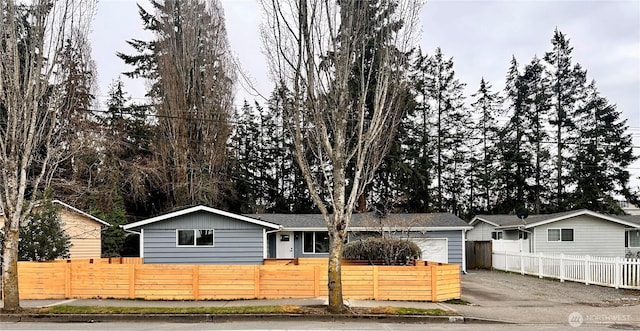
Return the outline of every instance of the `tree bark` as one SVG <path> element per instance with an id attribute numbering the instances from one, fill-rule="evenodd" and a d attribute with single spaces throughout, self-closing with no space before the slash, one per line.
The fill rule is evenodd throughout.
<path id="1" fill-rule="evenodd" d="M 8 228 L 5 225 L 2 271 L 2 297 L 4 305 L 4 310 L 9 311 L 14 311 L 20 309 L 18 279 L 18 255 L 19 231 L 18 229 Z M 17 220 L 13 220 L 6 223 L 13 223 Z"/>

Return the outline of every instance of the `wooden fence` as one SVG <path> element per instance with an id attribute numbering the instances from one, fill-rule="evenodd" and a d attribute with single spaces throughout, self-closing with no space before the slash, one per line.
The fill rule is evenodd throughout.
<path id="1" fill-rule="evenodd" d="M 25 299 L 104 298 L 118 298 L 160 300 L 207 300 L 305 298 L 327 296 L 327 272 L 326 263 L 312 263 L 296 265 L 189 265 L 139 264 L 132 260 L 130 264 L 104 263 L 55 263 L 18 262 L 20 298 Z M 364 266 L 346 265 L 342 267 L 343 295 L 348 299 L 443 301 L 460 298 L 461 290 L 460 269 L 458 265 L 423 263 L 413 266 Z"/>
<path id="2" fill-rule="evenodd" d="M 559 279 L 561 282 L 565 280 L 618 288 L 640 289 L 640 259 L 627 259 L 619 257 L 605 257 L 566 255 L 547 255 L 539 253 L 493 252 L 493 269 L 515 272 L 543 277 Z"/>
<path id="3" fill-rule="evenodd" d="M 111 258 L 98 258 L 76 259 L 70 259 L 54 260 L 53 263 L 65 263 L 100 264 L 143 264 L 143 258 L 133 257 L 113 257 Z"/>
<path id="4" fill-rule="evenodd" d="M 491 260 L 492 258 L 492 241 L 465 241 L 465 248 L 466 270 L 477 269 L 492 269 L 492 264 Z"/>

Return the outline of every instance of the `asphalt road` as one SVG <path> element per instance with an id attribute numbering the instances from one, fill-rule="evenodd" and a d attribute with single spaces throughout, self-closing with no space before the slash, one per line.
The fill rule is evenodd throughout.
<path id="1" fill-rule="evenodd" d="M 567 325 L 546 325 L 536 324 L 530 325 L 480 324 L 451 324 L 445 323 L 427 324 L 386 323 L 377 321 L 363 320 L 344 322 L 336 322 L 300 321 L 293 320 L 291 321 L 255 321 L 220 323 L 175 323 L 163 322 L 141 323 L 132 322 L 80 323 L 46 323 L 40 322 L 0 323 L 0 330 L 89 330 L 101 331 L 106 330 L 130 330 L 141 331 L 172 330 L 189 330 L 193 331 L 202 330 L 388 330 L 409 331 L 442 330 L 527 330 L 535 331 L 544 330 L 567 330 Z M 603 330 L 602 326 L 581 326 L 579 331 L 594 330 Z"/>

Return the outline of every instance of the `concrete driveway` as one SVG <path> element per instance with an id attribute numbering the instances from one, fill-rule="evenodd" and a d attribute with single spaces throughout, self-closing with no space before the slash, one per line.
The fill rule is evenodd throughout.
<path id="1" fill-rule="evenodd" d="M 448 307 L 459 312 L 464 316 L 523 324 L 546 324 L 576 326 L 596 325 L 620 328 L 640 329 L 640 290 L 624 290 L 570 282 L 563 282 L 496 271 L 473 270 L 462 277 L 462 299 L 469 301 L 472 305 L 457 305 L 447 304 Z"/>

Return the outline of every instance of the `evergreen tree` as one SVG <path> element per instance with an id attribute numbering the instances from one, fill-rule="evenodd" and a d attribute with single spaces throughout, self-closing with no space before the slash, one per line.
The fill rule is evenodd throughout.
<path id="1" fill-rule="evenodd" d="M 531 209 L 536 214 L 540 214 L 543 208 L 543 203 L 548 203 L 548 197 L 546 196 L 547 188 L 551 186 L 548 180 L 551 176 L 549 169 L 550 154 L 547 143 L 549 139 L 548 133 L 545 128 L 548 121 L 551 99 L 550 94 L 549 83 L 544 74 L 544 68 L 539 59 L 535 56 L 530 63 L 526 66 L 522 77 L 526 92 L 525 107 L 525 120 L 523 123 L 523 129 L 525 133 L 527 142 L 526 148 L 530 149 L 529 155 L 532 157 L 532 176 L 527 186 L 529 189 L 527 202 L 527 209 Z"/>
<path id="2" fill-rule="evenodd" d="M 571 176 L 576 181 L 576 187 L 571 197 L 571 209 L 584 208 L 600 212 L 621 214 L 622 210 L 616 202 L 616 197 L 623 196 L 629 201 L 638 199 L 628 191 L 630 173 L 626 168 L 638 158 L 633 154 L 631 136 L 628 132 L 626 121 L 620 118 L 620 112 L 602 96 L 598 93 L 595 82 L 591 81 L 587 88 L 585 105 L 578 109 L 575 121 L 579 135 L 576 153 L 575 165 L 572 169 Z"/>
<path id="3" fill-rule="evenodd" d="M 498 185 L 499 196 L 494 211 L 498 213 L 514 213 L 526 208 L 526 199 L 529 188 L 528 180 L 532 174 L 531 151 L 526 145 L 525 129 L 529 116 L 527 107 L 528 89 L 521 74 L 516 58 L 512 57 L 511 64 L 508 70 L 505 87 L 505 92 L 509 116 L 509 120 L 501 131 L 498 147 L 500 155 L 500 166 L 498 175 L 501 180 Z"/>
<path id="4" fill-rule="evenodd" d="M 226 203 L 232 211 L 242 213 L 253 213 L 257 212 L 258 196 L 258 176 L 259 146 L 258 142 L 260 133 L 259 123 L 253 107 L 246 100 L 239 112 L 235 117 L 237 120 L 230 142 L 231 156 L 229 170 L 233 185 L 230 196 Z"/>
<path id="5" fill-rule="evenodd" d="M 552 50 L 545 54 L 544 58 L 548 68 L 547 73 L 550 83 L 550 88 L 552 99 L 552 116 L 550 122 L 555 131 L 554 137 L 556 145 L 555 160 L 555 191 L 554 198 L 555 202 L 553 208 L 558 211 L 566 210 L 569 206 L 565 189 L 574 184 L 568 174 L 572 171 L 570 166 L 576 163 L 571 160 L 574 156 L 570 149 L 565 149 L 565 146 L 575 143 L 576 133 L 574 120 L 576 111 L 579 106 L 580 99 L 585 83 L 585 72 L 578 66 L 572 65 L 571 53 L 573 49 L 569 44 L 569 40 L 557 27 L 551 40 Z"/>
<path id="6" fill-rule="evenodd" d="M 433 188 L 436 192 L 434 200 L 434 211 L 457 211 L 461 202 L 461 195 L 464 185 L 463 171 L 466 165 L 464 155 L 467 150 L 465 146 L 471 125 L 469 112 L 464 105 L 463 89 L 465 85 L 456 78 L 452 58 L 446 59 L 440 48 L 437 48 L 433 56 L 423 55 L 428 59 L 417 59 L 416 75 L 424 79 L 422 83 L 416 87 L 416 95 L 425 97 L 417 102 L 417 106 L 422 115 L 423 119 L 429 118 L 429 125 L 432 129 L 429 136 L 433 137 L 434 179 Z M 427 126 L 425 122 L 424 126 L 425 130 Z M 423 132 L 422 137 L 426 137 Z"/>
<path id="7" fill-rule="evenodd" d="M 51 189 L 47 189 L 44 197 L 39 204 L 20 227 L 20 239 L 18 249 L 18 259 L 21 261 L 51 261 L 57 259 L 69 258 L 69 250 L 71 246 L 69 235 L 64 231 L 62 222 L 59 215 L 59 211 L 52 201 L 51 196 Z M 2 247 L 2 241 L 5 236 L 0 236 L 0 247 Z"/>
<path id="8" fill-rule="evenodd" d="M 474 185 L 471 186 L 471 201 L 470 210 L 471 214 L 483 213 L 487 213 L 491 210 L 493 197 L 495 195 L 497 166 L 497 152 L 496 147 L 499 136 L 498 136 L 500 129 L 498 121 L 498 117 L 503 116 L 502 103 L 502 99 L 498 92 L 493 93 L 491 85 L 482 78 L 480 84 L 478 91 L 471 96 L 476 99 L 471 105 L 475 112 L 479 117 L 475 130 L 480 140 L 479 148 L 477 149 L 475 166 L 473 167 L 476 171 L 472 177 Z M 473 196 L 477 197 L 479 203 L 477 209 L 475 206 Z"/>
<path id="9" fill-rule="evenodd" d="M 140 15 L 145 29 L 154 33 L 155 39 L 151 41 L 130 40 L 129 44 L 137 51 L 135 55 L 117 54 L 128 64 L 135 68 L 127 76 L 145 78 L 152 82 L 148 94 L 153 100 L 158 121 L 155 138 L 159 143 L 151 145 L 163 177 L 158 200 L 162 199 L 161 209 L 168 209 L 178 206 L 196 204 L 219 205 L 222 198 L 221 193 L 226 185 L 227 143 L 231 130 L 228 119 L 233 113 L 233 86 L 235 75 L 228 44 L 222 6 L 215 0 L 172 0 L 168 1 L 151 1 L 154 13 L 148 12 L 139 6 Z"/>

